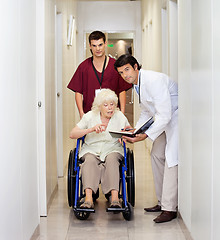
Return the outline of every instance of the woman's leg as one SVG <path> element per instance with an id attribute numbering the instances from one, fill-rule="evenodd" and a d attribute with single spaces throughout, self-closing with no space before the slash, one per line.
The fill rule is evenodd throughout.
<path id="1" fill-rule="evenodd" d="M 101 177 L 101 169 L 100 164 L 99 166 L 100 161 L 94 154 L 86 153 L 82 158 L 83 164 L 82 162 L 81 171 L 83 187 L 83 191 L 84 189 L 86 194 L 86 200 L 84 201 L 88 201 L 93 202 L 92 195 L 93 192 L 96 193 L 98 189 Z"/>
<path id="2" fill-rule="evenodd" d="M 88 188 L 86 190 L 85 188 L 86 199 L 85 197 L 85 202 L 91 202 L 92 203 L 93 202 L 92 193 L 93 193 L 92 189 Z"/>
<path id="3" fill-rule="evenodd" d="M 118 194 L 118 190 L 111 190 L 111 197 L 112 197 L 111 201 L 114 202 L 118 202 L 119 201 Z"/>
<path id="4" fill-rule="evenodd" d="M 101 180 L 102 186 L 102 190 L 105 195 L 111 191 L 112 199 L 112 201 L 118 201 L 119 182 L 120 178 L 119 168 L 120 162 L 121 161 L 123 157 L 120 153 L 114 152 L 106 156 L 105 160 L 104 167 L 102 174 Z"/>

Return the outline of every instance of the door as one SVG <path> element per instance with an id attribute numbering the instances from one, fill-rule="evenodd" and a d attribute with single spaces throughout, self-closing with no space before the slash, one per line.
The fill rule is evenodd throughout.
<path id="1" fill-rule="evenodd" d="M 63 137 L 62 116 L 62 15 L 63 14 L 60 13 L 56 14 L 56 128 L 57 134 L 56 134 L 57 154 L 57 171 L 58 177 L 63 177 Z"/>
<path id="2" fill-rule="evenodd" d="M 126 33 L 108 33 L 108 44 L 107 51 L 108 55 L 116 59 L 122 55 L 125 54 L 130 54 L 132 55 L 134 51 L 133 48 L 133 35 L 135 34 L 128 32 L 124 32 Z M 126 101 L 125 114 L 128 119 L 128 120 L 132 127 L 133 125 L 133 102 L 132 89 L 131 89 L 126 92 Z"/>

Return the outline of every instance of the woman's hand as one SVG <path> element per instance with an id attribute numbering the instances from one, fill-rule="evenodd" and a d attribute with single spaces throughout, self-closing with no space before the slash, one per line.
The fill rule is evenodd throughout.
<path id="1" fill-rule="evenodd" d="M 92 132 L 94 132 L 98 133 L 102 132 L 106 130 L 107 126 L 106 124 L 98 124 L 93 127 L 88 129 L 81 129 L 77 126 L 72 129 L 70 134 L 70 138 L 75 139 L 77 139 L 83 137 L 83 136 L 88 134 Z"/>
<path id="2" fill-rule="evenodd" d="M 107 127 L 107 125 L 102 123 L 103 124 L 98 124 L 93 127 L 93 131 L 96 131 L 94 132 L 99 133 L 105 131 Z"/>

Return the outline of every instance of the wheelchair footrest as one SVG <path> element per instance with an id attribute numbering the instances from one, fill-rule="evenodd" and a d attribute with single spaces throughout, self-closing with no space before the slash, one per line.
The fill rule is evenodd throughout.
<path id="1" fill-rule="evenodd" d="M 93 209 L 85 208 L 74 208 L 73 210 L 77 212 L 84 212 L 95 213 L 95 209 L 91 208 Z"/>
<path id="2" fill-rule="evenodd" d="M 125 208 L 110 208 L 110 207 L 106 209 L 106 212 L 124 212 L 125 210 Z"/>

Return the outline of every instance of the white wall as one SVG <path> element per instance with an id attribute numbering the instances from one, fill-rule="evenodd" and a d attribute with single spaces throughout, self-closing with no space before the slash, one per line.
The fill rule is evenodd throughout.
<path id="1" fill-rule="evenodd" d="M 30 239 L 40 220 L 40 214 L 47 215 L 47 204 L 50 200 L 57 183 L 56 162 L 56 144 L 55 99 L 56 99 L 54 78 L 55 74 L 55 58 L 54 54 L 55 50 L 55 23 L 55 0 L 46 0 L 10 0 L 1 5 L 0 26 L 2 34 L 0 40 L 0 87 L 1 91 L 0 100 L 0 105 L 2 112 L 0 120 L 0 140 L 1 164 L 0 185 L 1 190 L 0 207 L 1 215 L 0 226 L 0 239 L 15 240 L 23 240 Z M 67 8 L 72 7 L 71 12 L 76 11 L 72 4 L 75 0 L 62 2 L 67 13 Z M 40 100 L 43 106 L 38 109 L 37 104 Z M 39 205 L 39 199 L 44 201 L 45 204 Z"/>
<path id="2" fill-rule="evenodd" d="M 144 53 L 142 58 L 143 68 L 145 69 L 163 72 L 169 75 L 174 81 L 178 81 L 178 53 L 177 49 L 178 45 L 177 30 L 178 21 L 177 16 L 177 5 L 175 0 L 171 1 L 167 0 L 161 0 L 157 1 L 151 0 L 142 0 L 142 52 Z"/>
<path id="3" fill-rule="evenodd" d="M 78 64 L 84 60 L 86 56 L 86 50 L 85 52 L 87 38 L 85 38 L 86 34 L 84 33 L 89 33 L 93 31 L 98 30 L 105 32 L 134 32 L 134 55 L 140 62 L 142 57 L 141 44 L 141 5 L 140 1 L 80 1 L 78 4 L 78 11 L 77 26 L 78 36 L 77 40 L 78 60 Z M 138 109 L 137 104 L 134 104 L 134 110 L 135 114 L 134 118 L 134 122 L 136 122 L 138 113 Z M 98 10 L 98 18 L 96 13 L 95 14 Z"/>
<path id="4" fill-rule="evenodd" d="M 178 19 L 177 4 L 175 0 L 171 1 L 168 1 L 167 5 L 168 11 L 168 36 L 168 41 L 169 45 L 168 50 L 168 74 L 174 81 L 178 81 Z"/>
<path id="5" fill-rule="evenodd" d="M 37 159 L 37 112 L 36 89 L 36 33 L 35 35 L 36 27 L 36 0 L 8 0 L 1 4 L 0 27 L 1 31 L 0 46 L 0 87 L 1 91 L 0 98 L 0 108 L 2 113 L 0 120 L 0 143 L 1 163 L 0 186 L 1 191 L 0 206 L 1 217 L 0 224 L 0 239 L 15 240 L 25 240 L 30 238 L 39 221 L 38 206 L 38 182 Z"/>
<path id="6" fill-rule="evenodd" d="M 63 63 L 62 68 L 62 95 L 63 105 L 62 103 L 63 109 L 63 163 L 64 175 L 67 166 L 68 156 L 70 151 L 75 145 L 72 139 L 69 138 L 69 134 L 71 130 L 75 125 L 75 102 L 74 93 L 70 90 L 66 88 L 77 66 L 76 61 L 76 37 L 77 37 L 76 33 L 77 29 L 75 24 L 73 35 L 73 46 L 67 46 L 67 34 L 68 26 L 70 15 L 74 16 L 76 22 L 77 20 L 77 0 L 57 0 L 56 3 L 58 12 L 62 13 L 62 27 L 63 31 L 62 36 L 63 41 L 62 46 L 62 51 L 63 55 L 62 59 Z"/>
<path id="7" fill-rule="evenodd" d="M 63 79 L 63 90 L 62 94 L 63 104 L 63 111 L 64 115 L 63 119 L 64 127 L 63 133 L 64 147 L 64 160 L 63 165 L 66 166 L 69 152 L 73 145 L 69 138 L 69 133 L 74 124 L 73 121 L 74 109 L 73 96 L 69 98 L 70 102 L 66 102 L 66 95 L 70 94 L 66 88 L 67 83 L 72 75 L 72 69 L 74 69 L 75 51 L 75 38 L 74 38 L 72 47 L 67 47 L 67 30 L 69 14 L 75 15 L 76 9 L 76 0 L 63 1 L 59 0 L 50 0 L 42 1 L 43 0 L 37 2 L 38 11 L 37 34 L 38 44 L 37 53 L 38 92 L 38 101 L 42 101 L 42 107 L 39 108 L 38 115 L 39 122 L 38 127 L 39 132 L 38 139 L 38 157 L 39 161 L 40 203 L 40 216 L 47 216 L 48 208 L 55 192 L 57 187 L 57 167 L 56 134 L 56 100 L 57 96 L 56 87 L 56 71 L 55 26 L 55 20 L 57 12 L 62 13 L 62 20 L 63 28 L 62 41 L 63 63 L 62 67 Z"/>
<path id="8" fill-rule="evenodd" d="M 106 1 L 80 1 L 78 5 L 78 22 L 77 26 L 78 32 L 78 40 L 77 44 L 78 48 L 78 61 L 80 62 L 84 60 L 85 56 L 84 46 L 85 44 L 84 40 L 88 41 L 88 39 L 84 39 L 84 34 L 87 32 L 91 32 L 95 30 L 98 30 L 106 32 L 135 32 L 134 47 L 134 56 L 141 60 L 141 16 L 140 1 Z"/>
<path id="9" fill-rule="evenodd" d="M 37 0 L 36 3 L 36 62 L 36 77 L 37 83 L 36 87 L 37 95 L 37 101 L 39 105 L 37 113 L 37 154 L 38 167 L 39 195 L 39 213 L 42 217 L 47 215 L 47 210 L 46 179 L 46 141 L 45 106 L 45 33 L 45 7 L 44 0 Z"/>
<path id="10" fill-rule="evenodd" d="M 220 164 L 219 160 L 220 156 L 219 144 L 220 128 L 219 124 L 220 116 L 219 104 L 220 100 L 219 92 L 220 86 L 219 77 L 220 79 L 220 49 L 219 45 L 220 33 L 219 25 L 220 19 L 219 11 L 220 5 L 218 0 L 207 1 L 203 0 L 178 0 L 178 73 L 179 95 L 179 157 L 180 161 L 179 166 L 179 211 L 184 221 L 194 240 L 216 240 L 220 238 L 220 231 L 219 227 L 220 223 L 219 217 L 220 188 L 217 186 L 220 180 L 219 173 Z M 155 26 L 155 18 L 160 18 L 159 12 L 164 4 L 173 3 L 168 0 L 159 1 L 143 0 L 142 5 L 143 55 L 148 57 L 143 58 L 145 66 L 149 66 L 154 70 L 160 70 L 160 50 L 157 54 L 154 50 L 156 42 L 152 42 L 152 57 L 149 56 L 149 34 L 144 33 L 152 19 L 152 37 L 154 29 L 160 29 L 160 26 Z M 163 44 L 158 41 L 158 49 Z M 157 31 L 157 38 L 160 39 L 160 33 Z M 148 64 L 151 60 L 157 64 Z M 167 12 L 169 19 L 170 11 Z M 168 45 L 170 40 L 168 36 Z"/>
<path id="11" fill-rule="evenodd" d="M 220 192 L 218 185 L 220 180 L 219 173 L 219 156 L 220 158 L 219 143 L 220 129 L 219 122 L 220 114 L 219 107 L 220 97 L 219 99 L 220 77 L 219 40 L 220 32 L 219 25 L 220 19 L 219 12 L 220 6 L 219 1 L 215 0 L 211 1 L 199 0 L 188 1 L 179 1 L 179 76 L 180 96 L 179 98 L 180 114 L 180 183 L 179 210 L 192 236 L 196 240 L 216 240 L 220 238 L 220 233 L 219 226 L 220 222 L 219 217 L 220 212 L 219 208 Z"/>
<path id="12" fill-rule="evenodd" d="M 220 22 L 220 16 L 219 12 L 220 8 L 220 1 L 216 0 L 213 0 L 211 5 L 212 9 L 212 49 L 212 67 L 213 81 L 212 92 L 213 90 L 212 99 L 213 103 L 212 107 L 213 115 L 213 127 L 212 125 L 213 133 L 213 150 L 212 154 L 213 160 L 212 171 L 212 197 L 213 201 L 212 208 L 212 215 L 213 217 L 211 221 L 213 225 L 212 228 L 212 233 L 213 239 L 211 240 L 216 240 L 220 238 L 220 221 L 219 216 L 220 212 L 219 208 L 220 198 L 220 187 L 219 189 L 220 176 L 219 172 L 220 166 L 220 150 L 219 145 L 220 127 L 219 122 L 220 124 L 220 96 L 219 92 L 220 86 L 220 44 L 219 46 L 220 34 L 219 24 Z"/>
<path id="13" fill-rule="evenodd" d="M 142 61 L 140 61 L 142 64 L 144 69 L 152 70 L 157 71 L 161 71 L 162 69 L 162 34 L 161 17 L 161 13 L 162 5 L 161 1 L 145 0 L 143 0 L 141 9 L 142 11 L 142 57 Z"/>
<path id="14" fill-rule="evenodd" d="M 191 192 L 192 170 L 192 104 L 192 95 L 191 72 L 191 7 L 191 0 L 185 1 L 179 1 L 178 5 L 179 15 L 179 29 L 178 36 L 179 40 L 178 42 L 179 46 L 178 50 L 179 58 L 179 69 L 178 73 L 179 79 L 179 127 L 180 131 L 179 146 L 179 161 L 180 159 L 179 168 L 179 188 L 181 189 L 179 192 L 179 208 L 183 219 L 189 230 L 190 230 L 191 226 Z"/>
<path id="15" fill-rule="evenodd" d="M 57 167 L 56 134 L 56 93 L 55 70 L 55 0 L 46 0 L 45 3 L 45 64 L 45 109 L 46 131 L 46 183 L 47 202 L 48 204 L 57 184 Z"/>

